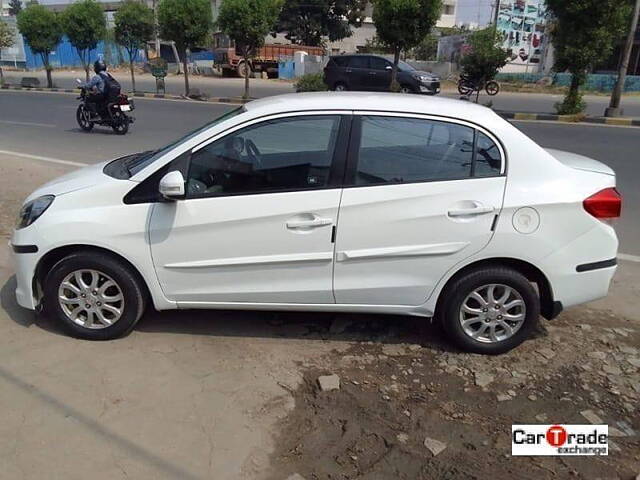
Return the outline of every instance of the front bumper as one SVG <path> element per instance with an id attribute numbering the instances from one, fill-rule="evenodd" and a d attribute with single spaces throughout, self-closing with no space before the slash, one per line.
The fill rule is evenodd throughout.
<path id="1" fill-rule="evenodd" d="M 431 82 L 420 82 L 418 86 L 419 92 L 421 93 L 436 94 L 440 93 L 441 89 L 440 82 L 438 81 L 435 81 Z"/>
<path id="2" fill-rule="evenodd" d="M 24 245 L 11 243 L 13 262 L 16 274 L 16 299 L 18 304 L 23 307 L 34 311 L 38 305 L 33 290 L 33 281 L 36 269 L 40 256 L 39 252 L 33 252 L 34 245 Z"/>

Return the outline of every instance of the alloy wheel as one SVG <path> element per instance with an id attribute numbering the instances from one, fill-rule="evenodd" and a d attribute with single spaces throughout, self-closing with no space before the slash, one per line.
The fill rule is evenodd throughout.
<path id="1" fill-rule="evenodd" d="M 92 269 L 73 271 L 64 278 L 58 289 L 58 302 L 64 314 L 73 322 L 83 327 L 91 329 L 102 329 L 111 326 L 121 318 L 124 310 L 124 297 L 121 287 L 110 277 L 102 272 Z"/>
<path id="2" fill-rule="evenodd" d="M 477 341 L 485 343 L 494 343 L 501 342 L 513 336 L 524 324 L 526 317 L 526 307 L 523 297 L 516 289 L 504 284 L 488 284 L 475 289 L 463 300 L 459 313 L 459 321 L 465 334 Z"/>

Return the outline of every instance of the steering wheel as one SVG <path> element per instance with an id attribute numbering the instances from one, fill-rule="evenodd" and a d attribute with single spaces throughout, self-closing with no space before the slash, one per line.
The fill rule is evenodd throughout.
<path id="1" fill-rule="evenodd" d="M 245 147 L 246 151 L 254 166 L 258 168 L 262 168 L 262 161 L 261 154 L 254 142 L 249 139 L 245 139 Z"/>

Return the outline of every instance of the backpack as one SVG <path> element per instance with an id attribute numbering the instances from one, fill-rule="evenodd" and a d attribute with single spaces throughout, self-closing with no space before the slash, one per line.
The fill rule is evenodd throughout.
<path id="1" fill-rule="evenodd" d="M 100 72 L 100 75 L 103 80 L 105 84 L 104 95 L 108 100 L 112 100 L 116 98 L 120 95 L 121 91 L 121 87 L 118 81 L 110 74 L 106 72 Z"/>

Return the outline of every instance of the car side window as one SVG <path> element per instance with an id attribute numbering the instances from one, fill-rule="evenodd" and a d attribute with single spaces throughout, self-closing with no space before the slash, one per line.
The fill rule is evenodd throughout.
<path id="1" fill-rule="evenodd" d="M 365 69 L 369 68 L 369 57 L 363 56 L 354 56 L 350 58 L 349 67 L 354 68 L 360 68 Z"/>
<path id="2" fill-rule="evenodd" d="M 329 185 L 329 175 L 340 123 L 340 116 L 303 116 L 271 120 L 236 131 L 192 153 L 187 182 L 187 198 L 322 188 Z"/>
<path id="3" fill-rule="evenodd" d="M 371 57 L 370 60 L 371 65 L 371 69 L 378 70 L 385 70 L 387 66 L 391 66 L 390 62 L 382 58 L 376 57 Z"/>
<path id="4" fill-rule="evenodd" d="M 500 175 L 502 164 L 500 151 L 495 142 L 482 132 L 478 132 L 476 143 L 476 153 L 474 171 L 474 177 L 487 177 Z"/>
<path id="5" fill-rule="evenodd" d="M 363 116 L 361 122 L 361 136 L 355 178 L 355 185 L 371 185 L 391 183 L 406 183 L 439 180 L 470 178 L 473 157 L 474 129 L 464 126 L 447 122 L 399 117 Z"/>
<path id="6" fill-rule="evenodd" d="M 343 56 L 340 56 L 336 57 L 332 57 L 333 62 L 339 67 L 345 67 L 348 65 L 350 57 Z"/>

